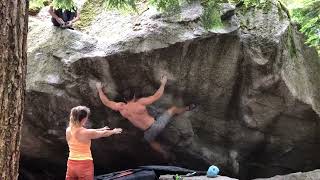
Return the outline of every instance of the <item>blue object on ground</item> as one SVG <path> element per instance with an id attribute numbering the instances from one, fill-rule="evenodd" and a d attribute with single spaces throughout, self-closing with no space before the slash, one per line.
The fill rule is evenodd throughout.
<path id="1" fill-rule="evenodd" d="M 207 177 L 217 177 L 217 176 L 219 172 L 219 168 L 213 165 L 211 166 L 210 166 L 207 172 Z"/>

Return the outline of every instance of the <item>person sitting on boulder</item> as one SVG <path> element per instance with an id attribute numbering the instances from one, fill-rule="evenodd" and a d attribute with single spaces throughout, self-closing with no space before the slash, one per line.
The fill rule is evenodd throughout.
<path id="1" fill-rule="evenodd" d="M 73 23 L 74 23 L 80 19 L 80 13 L 76 7 L 75 3 L 71 0 L 64 0 L 65 2 L 63 3 L 68 4 L 68 5 L 64 7 L 60 5 L 59 7 L 58 2 L 55 1 L 57 0 L 53 0 L 52 4 L 50 5 L 49 12 L 52 17 L 51 20 L 54 26 L 57 26 L 62 28 L 66 28 L 73 29 Z"/>
<path id="2" fill-rule="evenodd" d="M 184 107 L 179 107 L 173 106 L 167 110 L 159 116 L 155 118 L 150 115 L 147 110 L 146 106 L 150 105 L 159 99 L 160 99 L 164 92 L 164 89 L 167 81 L 167 77 L 165 76 L 161 78 L 161 85 L 159 89 L 152 96 L 136 99 L 135 93 L 131 92 L 125 98 L 126 103 L 122 102 L 115 102 L 110 100 L 104 93 L 102 89 L 102 86 L 100 82 L 96 83 L 96 87 L 98 91 L 100 99 L 104 105 L 113 110 L 119 111 L 122 116 L 127 119 L 135 126 L 140 129 L 144 131 L 144 138 L 151 146 L 155 150 L 163 155 L 167 159 L 168 157 L 166 152 L 162 148 L 159 142 L 156 141 L 157 136 L 161 133 L 174 115 L 183 113 L 183 112 L 192 110 L 195 106 L 194 104 Z"/>
<path id="3" fill-rule="evenodd" d="M 69 148 L 69 155 L 67 165 L 66 180 L 82 179 L 89 180 L 94 180 L 94 168 L 92 156 L 90 148 L 91 146 L 91 140 L 110 136 L 116 134 L 120 134 L 122 131 L 122 129 L 118 128 L 111 130 L 107 127 L 102 128 L 98 129 L 88 129 L 84 127 L 88 119 L 90 113 L 90 109 L 84 106 L 78 106 L 71 109 L 70 117 L 69 126 L 66 130 L 66 138 Z"/>

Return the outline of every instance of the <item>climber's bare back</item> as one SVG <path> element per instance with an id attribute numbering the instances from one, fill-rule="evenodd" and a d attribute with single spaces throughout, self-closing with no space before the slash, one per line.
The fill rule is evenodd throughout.
<path id="1" fill-rule="evenodd" d="M 132 101 L 125 103 L 121 103 L 119 110 L 120 114 L 125 118 L 129 120 L 133 125 L 141 129 L 141 130 L 145 130 L 149 128 L 154 122 L 155 121 L 154 118 L 149 115 L 145 105 L 141 104 L 137 101 Z"/>

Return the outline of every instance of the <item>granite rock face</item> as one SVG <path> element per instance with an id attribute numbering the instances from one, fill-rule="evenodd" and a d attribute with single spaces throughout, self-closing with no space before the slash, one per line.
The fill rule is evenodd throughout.
<path id="1" fill-rule="evenodd" d="M 63 178 L 65 171 L 68 152 L 65 135 L 69 112 L 72 107 L 79 105 L 85 105 L 91 108 L 90 127 L 98 128 L 107 125 L 111 127 L 120 127 L 124 129 L 124 134 L 93 141 L 92 145 L 96 174 L 102 174 L 110 171 L 150 164 L 172 164 L 198 170 L 206 170 L 212 163 L 219 167 L 223 175 L 245 179 L 251 179 L 259 177 L 270 177 L 275 175 L 316 169 L 320 165 L 318 149 L 320 133 L 319 129 L 320 99 L 320 61 L 315 50 L 305 46 L 303 42 L 304 38 L 289 21 L 287 15 L 275 1 L 271 4 L 269 13 L 256 9 L 241 11 L 225 20 L 223 27 L 208 31 L 203 28 L 199 19 L 204 9 L 196 3 L 184 8 L 179 15 L 171 17 L 165 16 L 151 8 L 139 16 L 122 15 L 115 12 L 104 12 L 83 32 L 55 28 L 47 21 L 43 22 L 34 17 L 29 20 L 27 93 L 25 118 L 23 130 L 21 162 L 21 176 L 28 180 L 44 176 L 48 179 Z M 169 162 L 153 151 L 143 139 L 143 133 L 115 112 L 104 107 L 98 98 L 94 82 L 101 81 L 105 86 L 105 91 L 111 99 L 122 100 L 122 93 L 129 89 L 138 89 L 139 95 L 146 96 L 153 94 L 160 85 L 159 80 L 162 74 L 167 74 L 169 80 L 163 97 L 152 106 L 161 112 L 173 105 L 181 106 L 193 103 L 199 104 L 195 110 L 173 118 L 159 139 L 171 156 Z M 232 11 L 234 7 L 227 6 L 225 12 Z"/>
<path id="2" fill-rule="evenodd" d="M 282 175 L 282 176 L 279 175 L 274 177 L 268 178 L 260 178 L 255 180 L 316 180 L 320 179 L 320 170 L 313 170 L 315 171 L 306 172 L 302 172 L 294 173 L 286 175 Z"/>

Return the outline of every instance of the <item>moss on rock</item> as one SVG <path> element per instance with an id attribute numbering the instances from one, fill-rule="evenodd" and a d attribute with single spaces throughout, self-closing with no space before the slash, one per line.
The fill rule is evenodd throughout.
<path id="1" fill-rule="evenodd" d="M 29 15 L 34 16 L 36 16 L 44 6 L 44 3 L 41 1 L 34 0 L 30 1 L 30 2 L 28 11 Z"/>
<path id="2" fill-rule="evenodd" d="M 76 22 L 76 27 L 80 29 L 85 29 L 83 28 L 88 27 L 95 18 L 103 9 L 103 0 L 87 0 L 84 5 L 80 13 L 80 20 L 77 24 Z"/>
<path id="3" fill-rule="evenodd" d="M 295 41 L 293 35 L 292 27 L 289 26 L 288 28 L 288 32 L 287 37 L 288 37 L 287 41 L 288 47 L 291 58 L 297 57 L 297 49 L 295 43 Z"/>

